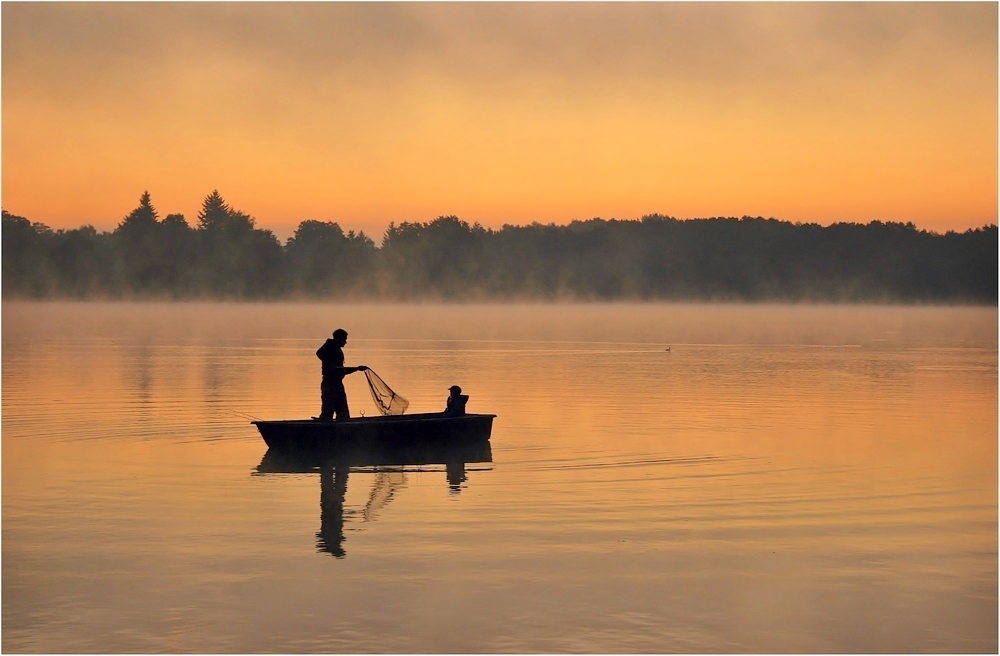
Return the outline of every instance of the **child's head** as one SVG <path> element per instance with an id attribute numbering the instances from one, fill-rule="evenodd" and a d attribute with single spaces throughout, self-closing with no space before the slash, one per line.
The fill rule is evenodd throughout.
<path id="1" fill-rule="evenodd" d="M 460 386 L 456 385 L 452 385 L 449 389 L 451 396 L 457 396 L 461 395 L 462 390 Z"/>

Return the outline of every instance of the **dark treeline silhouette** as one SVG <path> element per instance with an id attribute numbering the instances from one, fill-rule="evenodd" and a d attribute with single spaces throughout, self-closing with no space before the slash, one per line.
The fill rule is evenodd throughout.
<path id="1" fill-rule="evenodd" d="M 283 246 L 272 232 L 256 227 L 254 218 L 229 206 L 216 190 L 207 196 L 193 228 L 180 213 L 160 219 L 147 192 L 113 232 L 98 232 L 91 226 L 59 231 L 4 211 L 2 218 L 3 294 L 5 298 L 260 299 L 294 298 L 363 300 L 663 300 L 941 302 L 997 303 L 997 226 L 941 235 L 901 223 L 838 223 L 827 227 L 755 217 L 681 220 L 652 214 L 637 220 L 587 220 L 563 226 L 534 224 L 490 230 L 447 215 L 428 222 L 391 223 L 378 247 L 365 233 L 344 232 L 337 223 L 304 220 Z"/>

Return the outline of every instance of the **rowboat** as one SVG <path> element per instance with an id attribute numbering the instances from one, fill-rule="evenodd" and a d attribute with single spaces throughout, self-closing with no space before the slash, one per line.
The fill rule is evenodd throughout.
<path id="1" fill-rule="evenodd" d="M 449 452 L 461 447 L 480 445 L 489 442 L 494 414 L 467 414 L 456 416 L 447 416 L 442 413 L 362 417 L 336 421 L 300 420 L 253 421 L 270 450 L 340 456 L 349 459 L 362 456 L 375 460 L 390 458 L 397 459 L 440 451 Z"/>

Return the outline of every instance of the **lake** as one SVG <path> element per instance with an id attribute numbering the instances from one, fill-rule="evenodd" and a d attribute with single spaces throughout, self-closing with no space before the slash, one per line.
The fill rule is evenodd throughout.
<path id="1" fill-rule="evenodd" d="M 997 308 L 752 305 L 423 305 L 2 303 L 2 649 L 11 652 L 994 652 L 998 650 Z M 347 365 L 368 364 L 419 412 L 441 411 L 452 383 L 470 395 L 469 411 L 495 414 L 491 462 L 470 463 L 457 473 L 442 465 L 287 471 L 262 466 L 267 448 L 249 419 L 303 418 L 318 414 L 320 368 L 314 352 L 337 326 L 348 330 Z M 345 379 L 353 414 L 377 414 L 362 373 Z"/>

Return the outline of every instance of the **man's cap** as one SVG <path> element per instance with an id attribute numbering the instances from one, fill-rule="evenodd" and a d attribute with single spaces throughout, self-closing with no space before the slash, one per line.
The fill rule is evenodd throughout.
<path id="1" fill-rule="evenodd" d="M 456 391 L 460 393 L 462 389 L 459 385 L 454 385 L 449 388 L 449 391 Z"/>
<path id="2" fill-rule="evenodd" d="M 347 337 L 347 331 L 341 328 L 337 328 L 333 333 L 334 337 L 335 336 L 339 334 L 342 334 Z"/>

